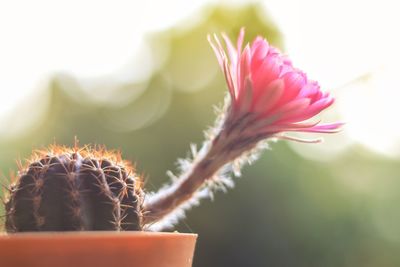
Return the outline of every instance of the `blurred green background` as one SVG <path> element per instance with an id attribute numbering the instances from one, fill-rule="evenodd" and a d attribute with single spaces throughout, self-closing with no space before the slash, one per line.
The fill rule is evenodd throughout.
<path id="1" fill-rule="evenodd" d="M 198 233 L 199 237 L 194 262 L 194 267 L 249 266 L 294 266 L 298 267 L 375 266 L 400 266 L 400 215 L 398 205 L 400 201 L 399 160 L 375 154 L 358 145 L 352 145 L 339 155 L 323 161 L 310 160 L 300 155 L 292 149 L 286 141 L 271 144 L 272 149 L 265 152 L 255 164 L 245 167 L 242 177 L 236 180 L 236 187 L 227 194 L 217 194 L 214 201 L 203 201 L 202 205 L 187 213 L 187 217 L 177 227 L 177 231 Z M 114 87 L 105 87 L 101 83 L 91 91 L 84 90 L 72 74 L 61 72 L 54 74 L 41 93 L 46 96 L 20 104 L 14 113 L 15 118 L 26 116 L 32 110 L 45 107 L 45 115 L 15 137 L 0 140 L 0 168 L 6 174 L 16 168 L 15 159 L 29 157 L 32 149 L 41 148 L 55 141 L 60 144 L 72 145 L 76 134 L 82 144 L 104 144 L 111 149 L 121 149 L 125 158 L 137 163 L 138 172 L 145 174 L 147 191 L 154 191 L 168 181 L 166 170 L 175 170 L 176 159 L 187 154 L 190 142 L 200 144 L 203 139 L 203 130 L 212 125 L 215 117 L 213 106 L 221 103 L 226 92 L 224 80 L 213 53 L 206 40 L 207 33 L 226 31 L 232 37 L 236 36 L 241 26 L 247 26 L 246 40 L 250 41 L 258 34 L 262 34 L 274 45 L 284 49 L 284 41 L 280 32 L 272 21 L 265 17 L 261 17 L 256 4 L 241 7 L 218 6 L 208 6 L 202 14 L 203 18 L 189 27 L 183 23 L 165 31 L 149 34 L 146 40 L 154 56 L 154 61 L 163 61 L 147 82 L 123 82 Z M 300 145 L 300 149 L 307 150 L 310 145 Z"/>

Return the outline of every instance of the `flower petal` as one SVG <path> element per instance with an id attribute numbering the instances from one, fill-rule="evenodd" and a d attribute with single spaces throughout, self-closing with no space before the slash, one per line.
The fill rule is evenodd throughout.
<path id="1" fill-rule="evenodd" d="M 346 123 L 338 122 L 337 123 L 325 124 L 317 125 L 313 127 L 299 130 L 296 131 L 306 132 L 321 133 L 336 133 L 340 131 L 341 131 L 341 127 Z"/>
<path id="2" fill-rule="evenodd" d="M 241 91 L 247 77 L 250 77 L 250 57 L 251 57 L 250 53 L 250 49 L 248 45 L 244 48 L 244 49 L 242 54 L 240 58 L 240 61 L 237 67 L 237 89 L 240 96 L 240 91 Z"/>
<path id="3" fill-rule="evenodd" d="M 253 84 L 254 82 L 254 87 L 257 93 L 258 94 L 262 92 L 268 84 L 274 80 L 278 79 L 280 75 L 280 70 L 281 68 L 279 60 L 276 56 L 274 57 L 269 57 L 263 61 L 261 65 L 256 69 L 251 69 Z"/>
<path id="4" fill-rule="evenodd" d="M 239 36 L 237 42 L 237 48 L 238 54 L 240 54 L 242 49 L 242 43 L 243 45 L 245 30 L 243 26 L 240 30 Z"/>
<path id="5" fill-rule="evenodd" d="M 253 112 L 257 113 L 264 114 L 274 107 L 275 105 L 281 97 L 283 93 L 284 89 L 284 84 L 283 80 L 279 79 L 275 79 L 277 80 L 272 81 L 262 93 L 254 99 L 254 103 L 252 109 Z"/>
<path id="6" fill-rule="evenodd" d="M 251 106 L 253 98 L 253 90 L 251 81 L 249 77 L 248 76 L 245 80 L 244 86 L 242 88 L 239 93 L 239 95 L 238 100 L 236 104 L 237 106 L 236 110 L 237 110 L 239 114 L 243 114 L 247 113 Z"/>
<path id="7" fill-rule="evenodd" d="M 228 37 L 225 33 L 222 33 L 222 36 L 225 42 L 227 49 L 230 61 L 232 68 L 232 69 L 236 69 L 236 67 L 238 59 L 238 55 L 239 51 L 237 51 Z"/>
<path id="8" fill-rule="evenodd" d="M 209 35 L 208 34 L 207 39 L 215 54 L 217 58 L 218 62 L 222 69 L 223 69 L 223 54 L 221 52 L 222 48 L 220 47 L 217 48 L 217 47 L 212 40 L 211 36 Z"/>
<path id="9" fill-rule="evenodd" d="M 283 96 L 279 102 L 283 104 L 288 102 L 292 100 L 297 97 L 297 96 L 301 90 L 307 82 L 307 78 L 305 74 L 301 71 L 295 70 L 296 71 L 292 71 L 285 73 L 282 77 L 283 81 L 284 79 L 285 87 L 285 91 Z"/>
<path id="10" fill-rule="evenodd" d="M 284 135 L 277 135 L 276 138 L 285 140 L 294 141 L 302 143 L 318 143 L 322 142 L 322 140 L 321 138 L 311 139 L 307 139 L 296 137 Z"/>
<path id="11" fill-rule="evenodd" d="M 307 98 L 303 98 L 301 99 L 297 99 L 290 102 L 282 106 L 277 108 L 277 109 L 272 111 L 272 113 L 279 114 L 280 118 L 283 118 L 278 121 L 283 121 L 286 119 L 291 117 L 296 114 L 300 114 L 304 113 L 307 108 L 310 104 L 310 100 Z"/>
<path id="12" fill-rule="evenodd" d="M 252 71 L 257 70 L 264 61 L 264 60 L 267 55 L 269 50 L 269 46 L 268 42 L 264 39 L 260 37 L 257 37 L 253 42 L 251 46 L 251 67 Z"/>

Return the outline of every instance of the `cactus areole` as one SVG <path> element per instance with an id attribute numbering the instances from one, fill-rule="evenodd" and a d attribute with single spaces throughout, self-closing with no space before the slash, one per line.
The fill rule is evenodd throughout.
<path id="1" fill-rule="evenodd" d="M 143 195 L 140 178 L 136 175 L 132 166 L 127 162 L 121 160 L 119 154 L 101 149 L 79 148 L 71 149 L 57 146 L 53 146 L 48 151 L 40 151 L 33 156 L 26 167 L 22 167 L 14 181 L 8 188 L 9 194 L 5 200 L 6 218 L 5 226 L 7 232 L 48 231 L 71 231 L 114 230 L 118 231 L 142 229 L 142 205 Z"/>

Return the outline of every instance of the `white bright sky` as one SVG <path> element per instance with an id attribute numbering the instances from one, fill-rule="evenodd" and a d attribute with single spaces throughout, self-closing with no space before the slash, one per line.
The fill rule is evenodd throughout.
<path id="1" fill-rule="evenodd" d="M 398 27 L 400 21 L 395 0 L 340 0 L 332 1 L 310 0 L 266 0 L 263 5 L 284 34 L 286 50 L 296 65 L 307 72 L 311 78 L 319 80 L 323 87 L 332 90 L 338 101 L 334 108 L 348 124 L 340 140 L 332 139 L 329 149 L 339 148 L 352 142 L 359 142 L 378 152 L 396 156 L 400 155 L 400 126 L 398 122 L 400 90 L 396 65 L 400 58 L 400 41 Z M 0 0 L 0 120 L 0 136 L 5 138 L 11 131 L 9 116 L 13 109 L 29 96 L 41 99 L 36 112 L 39 113 L 45 102 L 38 88 L 53 72 L 67 71 L 83 81 L 116 73 L 139 52 L 143 53 L 143 37 L 147 32 L 169 28 L 190 15 L 212 0 L 191 1 L 183 0 L 134 1 L 130 0 L 35 0 Z M 348 83 L 366 73 L 373 73 L 367 81 Z M 131 79 L 145 79 L 150 73 L 137 73 Z M 35 118 L 32 112 L 21 125 L 29 125 Z"/>

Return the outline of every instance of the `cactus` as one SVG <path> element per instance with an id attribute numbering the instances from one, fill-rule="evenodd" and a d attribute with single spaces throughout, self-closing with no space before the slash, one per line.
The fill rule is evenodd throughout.
<path id="1" fill-rule="evenodd" d="M 52 146 L 48 151 L 38 151 L 29 162 L 28 166 L 21 169 L 15 182 L 8 187 L 9 194 L 5 202 L 6 216 L 5 227 L 7 232 L 46 231 L 111 230 L 116 231 L 142 230 L 142 209 L 143 195 L 140 178 L 135 174 L 134 169 L 129 162 L 122 161 L 118 153 L 106 151 L 104 148 L 94 149 L 88 147 L 69 149 L 65 147 Z"/>
<path id="2" fill-rule="evenodd" d="M 290 140 L 308 143 L 320 142 L 320 139 L 303 139 L 286 135 L 287 132 L 335 133 L 341 130 L 342 122 L 324 124 L 309 121 L 317 114 L 330 106 L 334 100 L 329 94 L 321 91 L 318 83 L 307 79 L 305 74 L 292 66 L 291 62 L 276 49 L 270 46 L 265 39 L 258 37 L 251 44 L 242 49 L 244 32 L 242 28 L 235 48 L 227 36 L 223 34 L 226 50 L 216 35 L 213 42 L 209 36 L 210 43 L 215 52 L 226 78 L 229 94 L 214 127 L 207 132 L 205 141 L 198 151 L 195 145 L 191 147 L 192 158 L 179 160 L 181 173 L 177 175 L 169 173 L 173 181 L 155 193 L 148 194 L 145 202 L 141 181 L 129 163 L 121 160 L 120 155 L 103 149 L 78 148 L 77 141 L 74 149 L 54 146 L 48 151 L 37 153 L 26 168 L 21 168 L 15 183 L 8 188 L 10 195 L 4 202 L 6 210 L 6 228 L 7 232 L 38 231 L 111 230 L 163 230 L 174 225 L 183 216 L 186 210 L 199 203 L 202 198 L 213 195 L 213 191 L 220 189 L 224 191 L 234 185 L 229 174 L 239 175 L 242 166 L 255 160 L 262 149 L 266 147 L 265 142 L 272 139 Z"/>

